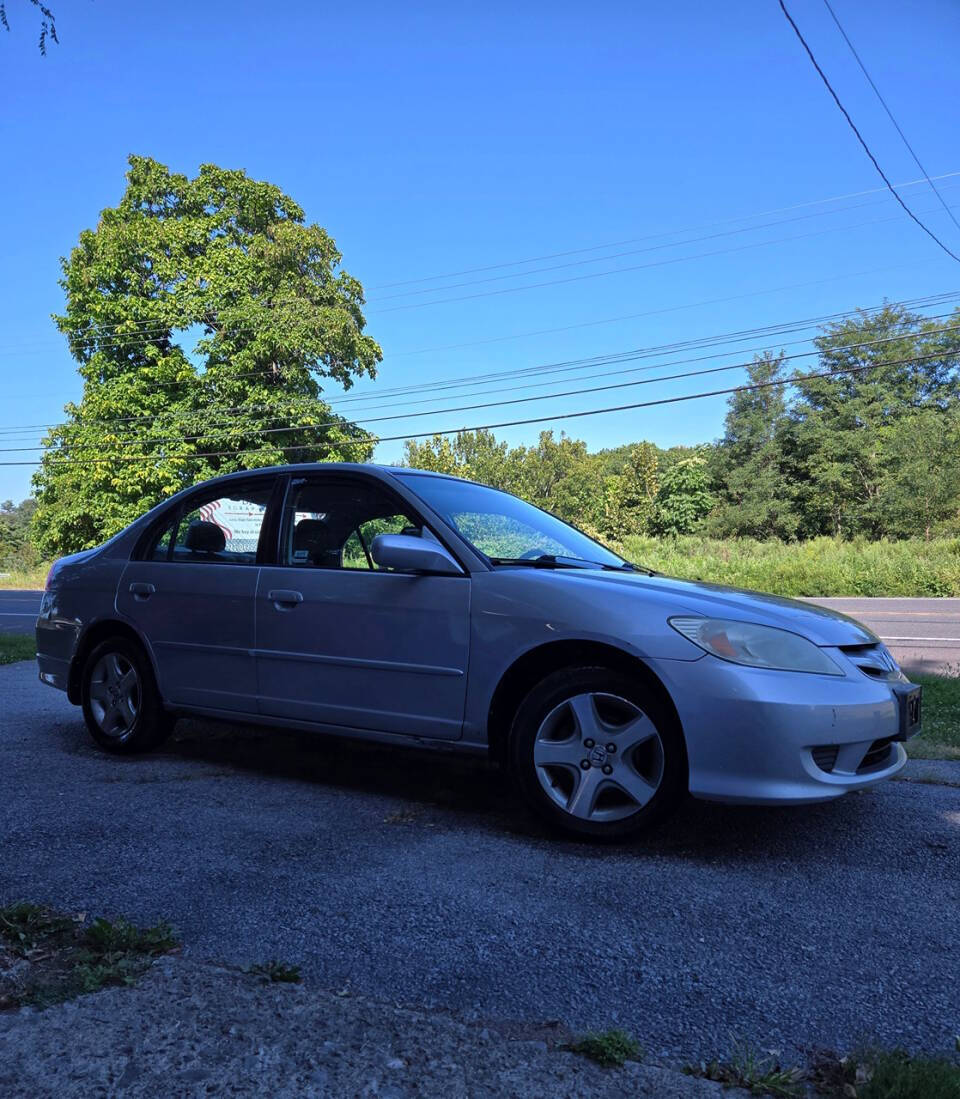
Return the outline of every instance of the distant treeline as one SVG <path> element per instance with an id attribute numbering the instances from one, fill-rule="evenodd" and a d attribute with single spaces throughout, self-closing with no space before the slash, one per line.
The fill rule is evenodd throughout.
<path id="1" fill-rule="evenodd" d="M 960 309 L 949 318 L 931 319 L 892 306 L 827 326 L 816 340 L 816 365 L 790 371 L 785 354 L 757 357 L 749 370 L 749 386 L 731 396 L 722 439 L 702 446 L 662 449 L 646 441 L 591 453 L 583 441 L 544 431 L 535 446 L 510 447 L 485 430 L 405 444 L 405 464 L 470 477 L 513 492 L 609 540 L 620 542 L 631 536 L 700 534 L 716 538 L 745 537 L 763 540 L 799 541 L 818 537 L 888 539 L 960 534 Z"/>
<path id="2" fill-rule="evenodd" d="M 16 505 L 12 500 L 0 502 L 0 568 L 9 564 L 24 565 L 32 565 L 37 561 L 37 555 L 31 541 L 31 520 L 36 508 L 35 500 L 28 499 Z"/>

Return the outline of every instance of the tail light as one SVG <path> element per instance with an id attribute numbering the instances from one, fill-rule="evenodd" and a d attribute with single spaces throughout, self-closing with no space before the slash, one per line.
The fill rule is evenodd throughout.
<path id="1" fill-rule="evenodd" d="M 58 561 L 54 561 L 51 565 L 46 578 L 45 585 L 45 591 L 49 591 L 51 586 L 51 582 L 57 568 Z"/>

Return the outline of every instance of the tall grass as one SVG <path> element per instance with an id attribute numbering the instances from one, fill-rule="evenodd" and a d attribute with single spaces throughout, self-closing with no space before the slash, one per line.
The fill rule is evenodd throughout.
<path id="1" fill-rule="evenodd" d="M 12 563 L 0 567 L 0 590 L 12 590 L 19 589 L 40 590 L 44 588 L 47 574 L 50 566 L 50 562 L 42 562 L 38 564 L 27 565 Z"/>
<path id="2" fill-rule="evenodd" d="M 960 539 L 885 541 L 869 542 L 861 540 L 846 542 L 823 537 L 800 543 L 790 544 L 742 539 L 718 540 L 692 535 L 669 540 L 643 536 L 627 536 L 621 549 L 629 560 L 675 576 L 794 596 L 960 596 Z"/>

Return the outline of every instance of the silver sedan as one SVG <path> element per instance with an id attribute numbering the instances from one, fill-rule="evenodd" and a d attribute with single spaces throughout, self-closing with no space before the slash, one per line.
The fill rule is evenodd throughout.
<path id="1" fill-rule="evenodd" d="M 101 546 L 60 560 L 51 569 L 37 625 L 39 676 L 81 706 L 93 740 L 112 753 L 140 752 L 160 744 L 180 714 L 202 715 L 402 744 L 436 745 L 489 755 L 507 767 L 524 799 L 549 822 L 572 833 L 603 839 L 631 835 L 666 815 L 684 795 L 740 803 L 802 803 L 826 800 L 893 776 L 906 762 L 903 742 L 920 730 L 920 688 L 909 683 L 876 635 L 850 618 L 787 599 L 667 577 L 621 558 L 575 528 L 509 494 L 458 478 L 389 467 L 329 464 L 283 467 L 229 475 L 183 490 Z"/>

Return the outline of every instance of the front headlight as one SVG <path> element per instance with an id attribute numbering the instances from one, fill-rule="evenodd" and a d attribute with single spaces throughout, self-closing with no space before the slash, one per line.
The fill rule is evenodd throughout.
<path id="1" fill-rule="evenodd" d="M 687 616 L 669 618 L 670 625 L 689 640 L 707 652 L 724 660 L 754 667 L 837 675 L 845 674 L 820 648 L 800 635 L 785 630 L 747 622 Z"/>

